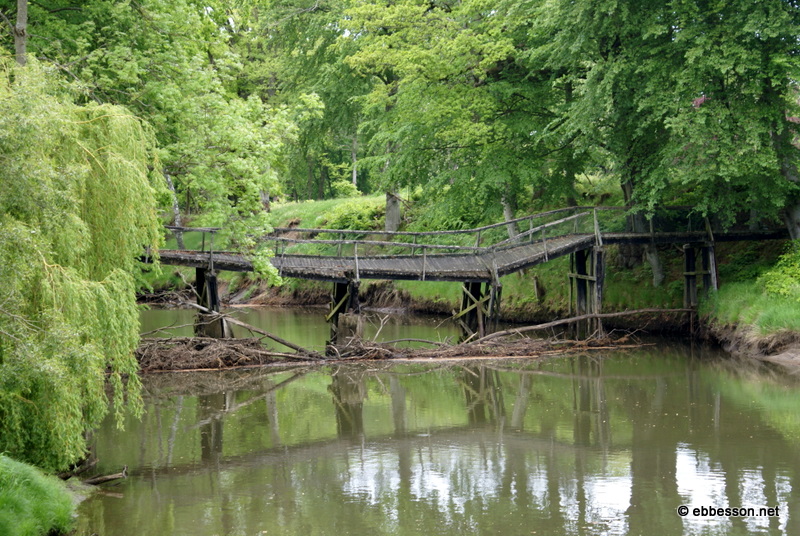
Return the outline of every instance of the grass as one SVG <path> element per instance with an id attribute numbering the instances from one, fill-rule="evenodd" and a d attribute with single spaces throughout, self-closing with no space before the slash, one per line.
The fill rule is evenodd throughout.
<path id="1" fill-rule="evenodd" d="M 0 534 L 7 536 L 37 536 L 47 534 L 66 534 L 70 529 L 72 524 L 73 502 L 63 483 L 54 477 L 45 475 L 34 467 L 0 455 Z"/>
<path id="2" fill-rule="evenodd" d="M 800 332 L 800 300 L 785 297 L 772 295 L 765 292 L 762 286 L 755 281 L 740 281 L 727 284 L 720 287 L 719 291 L 701 304 L 700 312 L 710 318 L 717 323 L 725 325 L 750 325 L 757 329 L 761 336 L 785 330 Z"/>
<path id="3" fill-rule="evenodd" d="M 295 202 L 278 205 L 273 205 L 271 213 L 273 227 L 286 227 L 291 222 L 297 222 L 297 226 L 301 228 L 318 228 L 324 224 L 325 215 L 334 213 L 338 207 L 345 203 L 354 203 L 367 205 L 384 201 L 384 195 L 364 196 L 352 198 L 343 198 L 315 201 Z"/>

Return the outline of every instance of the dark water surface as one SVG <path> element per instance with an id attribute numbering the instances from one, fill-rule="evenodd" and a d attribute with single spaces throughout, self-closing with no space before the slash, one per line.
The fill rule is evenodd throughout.
<path id="1" fill-rule="evenodd" d="M 93 437 L 100 473 L 111 473 L 128 464 L 131 477 L 98 493 L 79 507 L 78 535 L 362 535 L 496 534 L 500 535 L 703 534 L 800 534 L 800 384 L 783 373 L 726 359 L 717 353 L 663 341 L 640 349 L 551 358 L 544 360 L 476 361 L 458 364 L 400 363 L 252 369 L 219 373 L 169 373 L 144 377 L 146 411 L 141 421 L 130 419 L 122 432 L 110 420 Z M 694 509 L 754 507 L 754 515 L 694 516 Z M 298 315 L 299 333 L 318 331 L 314 320 Z M 760 507 L 777 507 L 777 516 L 758 516 Z M 428 339 L 413 327 L 397 334 Z M 681 504 L 690 508 L 686 518 L 677 513 Z"/>

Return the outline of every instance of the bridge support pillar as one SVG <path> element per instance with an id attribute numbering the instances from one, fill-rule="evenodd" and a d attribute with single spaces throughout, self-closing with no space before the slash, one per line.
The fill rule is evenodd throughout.
<path id="1" fill-rule="evenodd" d="M 703 292 L 706 296 L 709 291 L 718 289 L 718 282 L 716 272 L 716 264 L 715 253 L 713 243 L 707 243 L 703 244 L 686 244 L 683 246 L 684 258 L 684 307 L 690 309 L 695 308 L 698 303 L 698 276 L 702 276 Z M 701 269 L 697 270 L 697 256 L 699 252 L 701 259 Z"/>
<path id="2" fill-rule="evenodd" d="M 220 303 L 217 278 L 216 272 L 202 268 L 196 268 L 195 290 L 198 304 L 207 309 L 215 313 L 219 313 L 220 309 Z M 216 338 L 229 338 L 233 337 L 230 327 L 224 319 L 212 314 L 206 314 L 199 312 L 195 323 L 194 330 L 197 336 Z"/>
<path id="3" fill-rule="evenodd" d="M 603 247 L 596 246 L 591 249 L 581 250 L 576 252 L 570 256 L 571 270 L 569 274 L 570 284 L 570 308 L 575 307 L 574 314 L 580 316 L 600 313 L 602 309 L 602 302 L 605 271 Z M 578 338 L 585 338 L 594 334 L 601 336 L 603 332 L 602 321 L 598 318 L 589 318 L 574 325 L 574 336 Z"/>
<path id="4" fill-rule="evenodd" d="M 466 340 L 476 336 L 480 338 L 496 330 L 499 316 L 502 286 L 498 283 L 465 282 L 462 286 L 462 297 L 460 311 L 452 317 L 457 321 L 461 330 L 461 341 Z"/>
<path id="5" fill-rule="evenodd" d="M 363 336 L 363 319 L 360 314 L 359 289 L 360 281 L 351 280 L 345 283 L 335 282 L 332 293 L 329 313 L 326 317 L 327 321 L 331 323 L 331 335 L 328 344 L 338 345 L 345 344 L 347 340 L 354 337 L 359 338 Z"/>

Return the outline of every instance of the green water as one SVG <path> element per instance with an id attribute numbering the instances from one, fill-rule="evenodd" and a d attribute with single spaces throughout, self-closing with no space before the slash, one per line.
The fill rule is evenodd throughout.
<path id="1" fill-rule="evenodd" d="M 259 307 L 238 307 L 223 311 L 240 320 L 313 350 L 324 351 L 326 343 L 330 338 L 330 326 L 325 320 L 326 308 L 281 308 Z M 414 315 L 401 315 L 373 312 L 365 312 L 364 338 L 386 341 L 409 338 L 415 338 L 439 342 L 457 342 L 459 335 L 458 327 L 448 320 L 441 317 Z M 153 309 L 141 312 L 141 333 L 150 332 L 147 337 L 193 336 L 193 325 L 196 315 L 194 310 L 168 309 Z M 255 336 L 240 326 L 231 326 L 236 337 Z M 283 345 L 273 344 L 276 349 L 287 350 Z M 417 343 L 401 343 L 410 346 L 422 346 Z"/>
<path id="2" fill-rule="evenodd" d="M 111 473 L 128 464 L 131 477 L 107 487 L 80 506 L 77 535 L 362 535 L 495 534 L 499 535 L 704 534 L 800 534 L 800 385 L 791 377 L 767 368 L 733 362 L 714 352 L 661 341 L 654 345 L 621 352 L 601 351 L 538 361 L 520 360 L 449 363 L 377 363 L 202 373 L 169 373 L 144 377 L 146 412 L 141 421 L 129 420 L 122 432 L 109 421 L 93 438 L 99 473 Z M 777 516 L 694 516 L 693 508 L 777 507 Z M 676 513 L 681 504 L 691 509 L 687 518 Z M 412 325 L 404 336 L 418 336 Z"/>

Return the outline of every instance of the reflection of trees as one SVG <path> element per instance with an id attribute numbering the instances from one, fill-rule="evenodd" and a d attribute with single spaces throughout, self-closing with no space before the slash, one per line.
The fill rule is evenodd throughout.
<path id="1" fill-rule="evenodd" d="M 199 396 L 198 420 L 203 461 L 215 460 L 214 469 L 228 474 L 226 478 L 215 477 L 215 499 L 224 511 L 216 515 L 226 531 L 256 533 L 267 515 L 280 520 L 285 532 L 321 533 L 335 524 L 345 529 L 339 532 L 374 531 L 386 517 L 395 520 L 398 532 L 436 531 L 477 526 L 479 532 L 493 533 L 504 523 L 503 512 L 521 526 L 541 528 L 541 533 L 601 534 L 595 503 L 597 479 L 613 474 L 626 480 L 631 492 L 626 522 L 628 534 L 683 533 L 683 522 L 674 511 L 685 500 L 678 492 L 677 449 L 700 453 L 725 474 L 724 491 L 728 505 L 740 507 L 747 498 L 743 482 L 748 477 L 762 487 L 767 506 L 778 504 L 780 484 L 800 490 L 800 458 L 784 440 L 762 423 L 755 412 L 743 413 L 699 380 L 693 366 L 651 375 L 610 374 L 604 361 L 581 357 L 566 361 L 558 373 L 540 365 L 503 370 L 495 365 L 471 365 L 440 372 L 441 382 L 415 391 L 412 376 L 385 370 L 375 375 L 360 369 L 342 367 L 332 374 L 327 392 L 314 399 L 316 413 L 329 415 L 333 404 L 337 431 L 300 444 L 280 444 L 277 387 L 287 382 L 262 381 L 260 392 L 250 388 L 243 403 L 218 393 Z M 260 451 L 222 457 L 222 420 L 236 418 L 236 408 L 264 398 L 267 411 L 255 413 L 268 426 L 272 441 Z M 419 423 L 415 406 L 423 396 L 427 405 L 453 415 L 459 424 L 430 429 Z M 196 463 L 157 471 L 161 493 L 173 477 L 201 478 Z M 790 499 L 787 532 L 800 534 L 800 496 Z M 437 489 L 426 489 L 437 477 L 441 477 L 452 494 L 461 495 L 462 501 L 437 501 Z M 177 416 L 163 418 L 170 453 L 182 434 L 175 434 Z M 505 428 L 504 394 L 515 401 Z M 384 387 L 373 391 L 375 400 L 366 398 L 370 380 Z M 764 451 L 755 451 L 747 439 L 757 435 Z M 769 519 L 770 530 L 779 533 L 778 519 Z M 229 431 L 225 439 L 228 452 L 235 436 Z M 746 527 L 737 519 L 731 528 L 742 532 Z M 369 427 L 383 417 L 379 434 Z M 178 415 L 184 403 L 173 406 Z"/>

